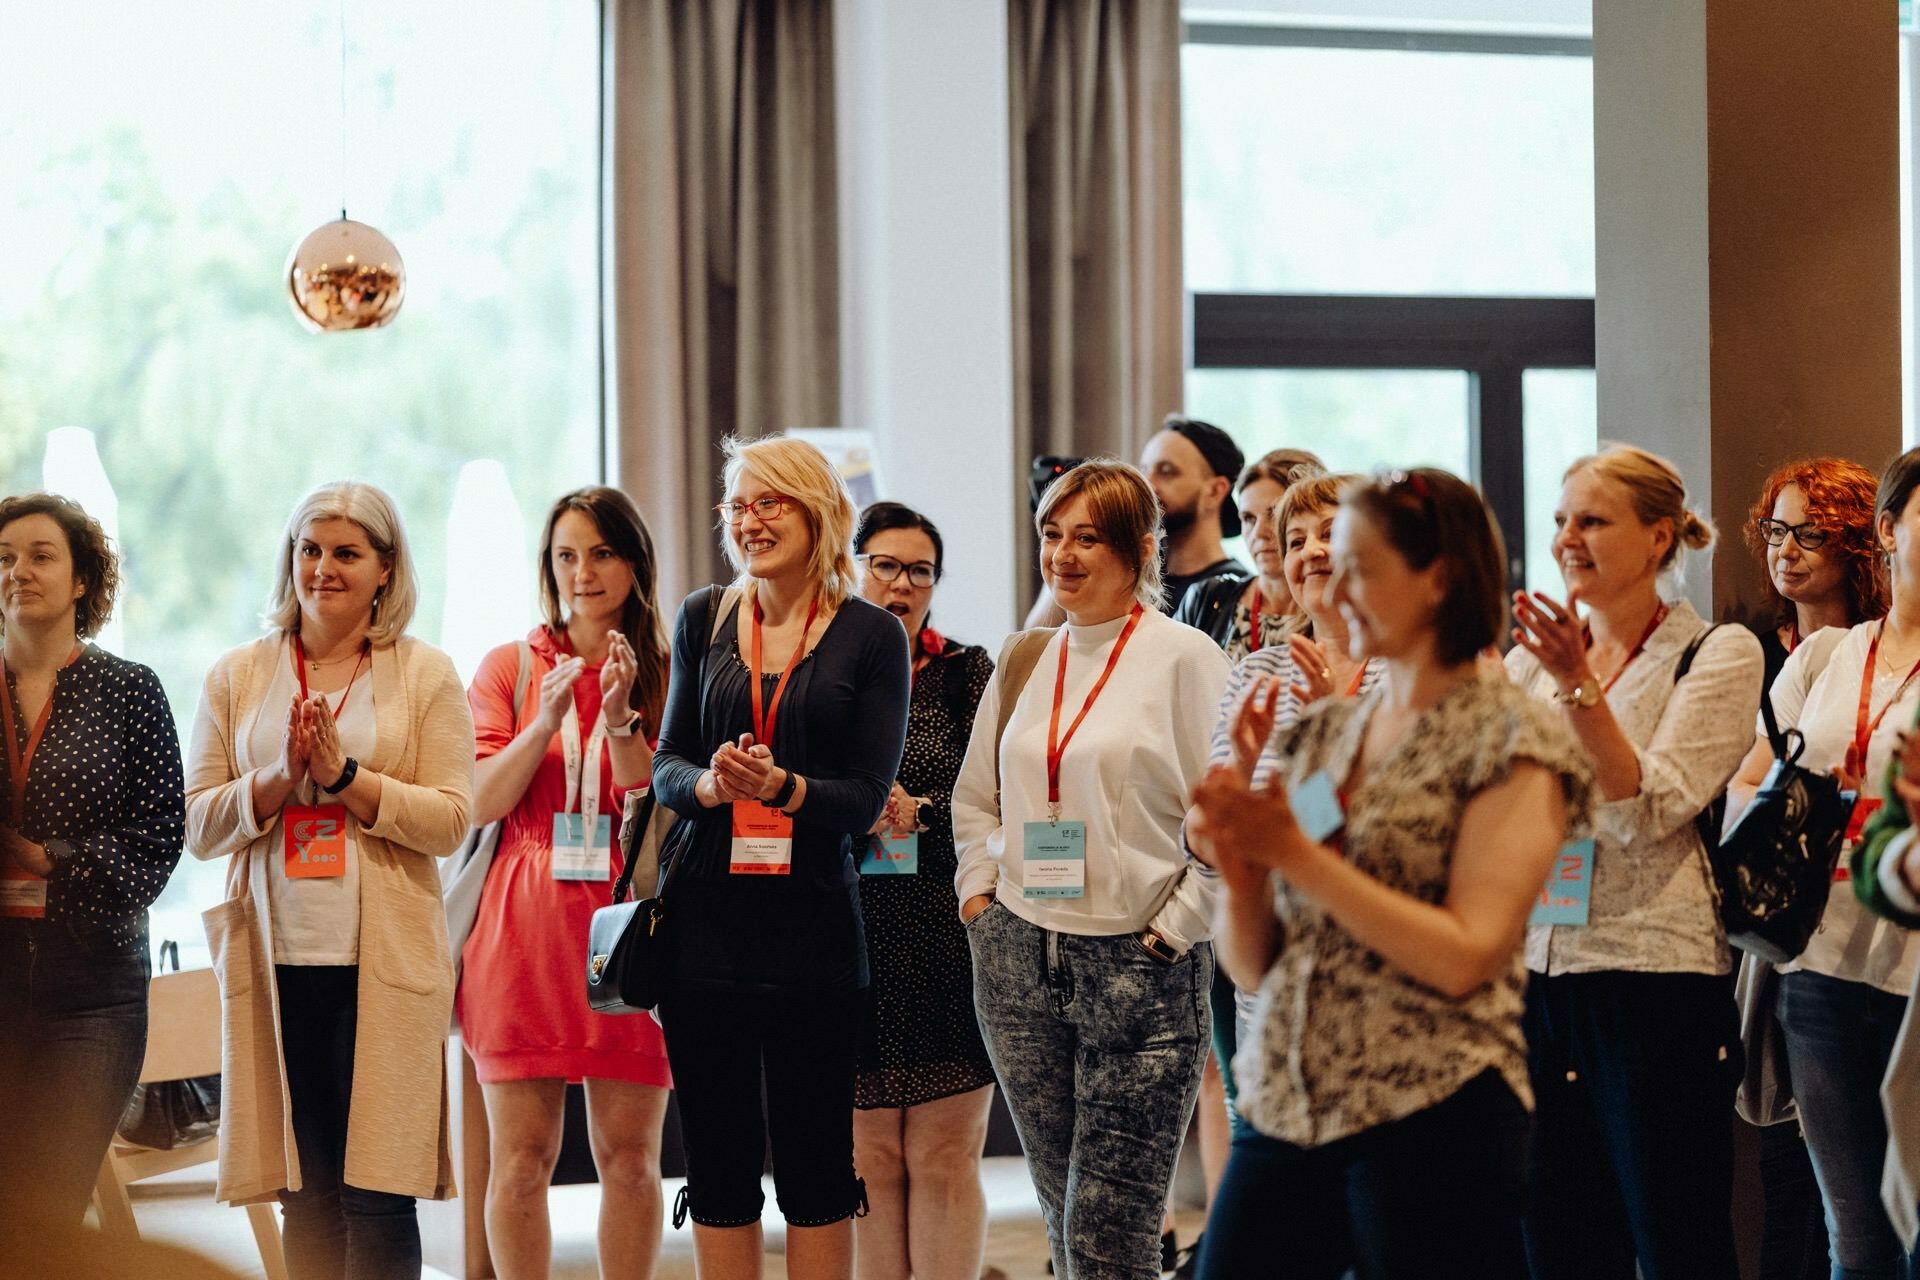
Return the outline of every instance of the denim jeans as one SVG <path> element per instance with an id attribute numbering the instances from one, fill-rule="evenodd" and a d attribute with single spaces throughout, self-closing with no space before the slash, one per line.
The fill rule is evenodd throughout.
<path id="1" fill-rule="evenodd" d="M 1793 1120 L 1759 1128 L 1759 1164 L 1764 1201 L 1763 1229 L 1758 1280 L 1829 1280 L 1829 1248 L 1820 1195 L 1801 1125 Z"/>
<path id="2" fill-rule="evenodd" d="M 1536 1104 L 1531 1202 L 1524 1228 L 1533 1280 L 1634 1280 L 1636 1257 L 1645 1280 L 1737 1280 L 1738 1268 L 1731 1222 L 1733 1096 L 1743 1065 L 1736 1007 L 1725 976 L 1609 971 L 1530 978 L 1525 1023 Z"/>
<path id="3" fill-rule="evenodd" d="M 1786 1045 L 1792 1087 L 1825 1207 L 1833 1280 L 1900 1280 L 1915 1275 L 1914 1259 L 1904 1253 L 1881 1204 L 1880 1187 L 1888 1140 L 1879 1091 L 1908 999 L 1867 985 L 1802 970 L 1780 977 L 1775 1009 Z"/>
<path id="4" fill-rule="evenodd" d="M 976 1008 L 990 1057 L 1027 1157 L 1060 1280 L 1158 1280 L 1163 1212 L 1181 1142 L 1195 1105 L 1209 1032 L 1209 993 L 1214 967 L 1211 945 L 1201 943 L 1172 965 L 1151 957 L 1131 935 L 1081 936 L 1039 929 L 996 901 L 966 926 L 972 952 Z"/>
<path id="5" fill-rule="evenodd" d="M 303 1185 L 299 1192 L 282 1191 L 285 1253 L 291 1280 L 403 1280 L 421 1275 L 423 1258 L 413 1197 L 352 1186 L 343 1181 L 356 1040 L 358 966 L 275 966 L 290 1105 Z"/>
<path id="6" fill-rule="evenodd" d="M 12 1228 L 70 1228 L 80 1224 L 108 1146 L 138 1078 L 146 1045 L 150 965 L 144 928 L 128 946 L 113 945 L 57 920 L 0 919 L 0 1076 L 15 1093 L 14 1101 L 0 1108 L 0 1199 Z"/>
<path id="7" fill-rule="evenodd" d="M 1297 1147 L 1245 1127 L 1234 1138 L 1227 1168 L 1212 1205 L 1199 1260 L 1199 1280 L 1240 1280 L 1244 1277 L 1284 1276 L 1294 1280 L 1336 1280 L 1352 1269 L 1361 1280 L 1527 1280 L 1520 1222 L 1524 1201 L 1529 1117 L 1519 1100 L 1498 1073 L 1488 1071 L 1432 1107 L 1320 1147 Z"/>

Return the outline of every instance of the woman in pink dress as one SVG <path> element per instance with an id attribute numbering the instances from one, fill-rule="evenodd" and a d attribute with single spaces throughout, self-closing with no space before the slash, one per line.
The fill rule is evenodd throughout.
<path id="1" fill-rule="evenodd" d="M 651 538 L 633 503 L 617 489 L 593 486 L 559 498 L 547 518 L 540 556 L 544 623 L 528 635 L 532 672 L 521 707 L 513 707 L 521 644 L 501 645 L 484 658 L 469 692 L 476 732 L 475 822 L 503 821 L 500 839 L 464 956 L 456 1010 L 484 1092 L 490 1131 L 491 1170 L 484 1209 L 495 1272 L 505 1280 L 549 1275 L 551 1236 L 546 1194 L 560 1148 L 566 1083 L 584 1080 L 592 1149 L 602 1189 L 598 1250 L 601 1275 L 650 1277 L 661 1233 L 660 1134 L 671 1082 L 661 1031 L 652 1017 L 611 1017 L 591 1012 L 582 992 L 582 961 L 592 912 L 608 903 L 623 862 L 613 840 L 626 791 L 648 783 L 669 665 L 656 600 L 656 563 Z"/>

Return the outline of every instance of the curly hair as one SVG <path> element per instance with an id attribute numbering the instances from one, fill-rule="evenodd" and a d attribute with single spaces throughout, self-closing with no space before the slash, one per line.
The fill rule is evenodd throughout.
<path id="1" fill-rule="evenodd" d="M 74 578 L 86 586 L 76 603 L 75 632 L 81 638 L 93 638 L 111 617 L 121 582 L 118 556 L 102 525 L 73 500 L 46 492 L 34 492 L 0 498 L 0 529 L 21 518 L 37 514 L 49 516 L 64 532 L 72 560 Z"/>
<path id="2" fill-rule="evenodd" d="M 1844 580 L 1849 624 L 1855 624 L 1884 615 L 1888 608 L 1889 592 L 1884 566 L 1875 535 L 1876 477 L 1851 459 L 1825 456 L 1789 462 L 1770 473 L 1742 528 L 1746 545 L 1764 561 L 1767 547 L 1758 530 L 1758 521 L 1770 518 L 1781 491 L 1789 485 L 1798 486 L 1805 498 L 1810 518 L 1831 535 L 1845 566 Z M 1792 624 L 1795 617 L 1792 603 L 1780 595 L 1767 574 L 1765 589 L 1781 626 Z"/>

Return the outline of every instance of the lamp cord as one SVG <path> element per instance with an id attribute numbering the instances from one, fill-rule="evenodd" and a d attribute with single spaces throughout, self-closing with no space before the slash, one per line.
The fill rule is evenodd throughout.
<path id="1" fill-rule="evenodd" d="M 346 0 L 339 0 L 340 64 L 339 90 L 340 104 L 340 172 L 342 185 L 341 218 L 344 222 L 347 218 L 346 190 L 347 172 L 347 68 L 348 62 L 346 8 Z"/>

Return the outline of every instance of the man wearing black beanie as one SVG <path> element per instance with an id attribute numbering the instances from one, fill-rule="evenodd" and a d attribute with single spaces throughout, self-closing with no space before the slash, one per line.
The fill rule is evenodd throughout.
<path id="1" fill-rule="evenodd" d="M 1161 505 L 1166 539 L 1164 611 L 1173 615 L 1190 586 L 1224 574 L 1248 577 L 1248 568 L 1225 555 L 1224 539 L 1240 534 L 1240 523 L 1231 490 L 1244 465 L 1244 456 L 1226 432 L 1210 423 L 1177 415 L 1169 415 L 1144 449 L 1140 464 Z"/>

